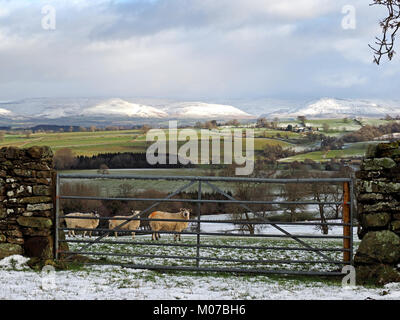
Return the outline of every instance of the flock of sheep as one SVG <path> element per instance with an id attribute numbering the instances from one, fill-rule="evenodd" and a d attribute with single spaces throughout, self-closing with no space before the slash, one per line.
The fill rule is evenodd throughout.
<path id="1" fill-rule="evenodd" d="M 182 209 L 178 212 L 174 213 L 159 211 L 152 212 L 148 217 L 150 220 L 149 225 L 152 231 L 152 240 L 159 240 L 161 231 L 174 232 L 174 240 L 181 240 L 180 232 L 181 232 L 188 227 L 188 222 L 172 221 L 161 221 L 164 220 L 190 220 L 190 209 Z M 90 229 L 92 230 L 97 228 L 99 224 L 99 216 L 96 211 L 92 213 L 71 213 L 66 215 L 65 218 L 66 225 L 68 229 L 73 229 L 77 228 L 82 229 Z M 139 229 L 141 221 L 139 219 L 131 220 L 123 220 L 125 219 L 133 218 L 138 215 L 139 215 L 140 211 L 132 211 L 132 215 L 128 216 L 115 216 L 109 220 L 109 229 L 114 231 L 115 238 L 117 237 L 119 232 L 128 230 L 132 232 L 132 240 L 135 236 L 135 231 Z M 83 231 L 83 236 L 84 238 L 89 231 L 89 236 L 92 236 L 92 231 L 85 230 L 87 231 Z M 74 230 L 68 230 L 68 236 L 75 236 Z M 86 219 L 80 219 L 79 217 L 82 217 Z"/>

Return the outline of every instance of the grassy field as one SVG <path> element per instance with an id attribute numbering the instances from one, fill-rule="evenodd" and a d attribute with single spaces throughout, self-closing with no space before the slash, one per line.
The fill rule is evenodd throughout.
<path id="1" fill-rule="evenodd" d="M 0 146 L 14 146 L 27 148 L 34 145 L 41 146 L 50 146 L 54 152 L 61 148 L 69 148 L 74 151 L 77 155 L 92 155 L 107 152 L 143 152 L 145 149 L 145 143 L 143 134 L 138 130 L 129 130 L 125 131 L 110 131 L 88 132 L 42 133 L 31 134 L 28 138 L 26 135 L 6 135 L 4 141 L 0 143 Z"/>
<path id="2" fill-rule="evenodd" d="M 62 148 L 69 148 L 78 156 L 91 156 L 103 153 L 115 153 L 122 152 L 145 153 L 147 149 L 153 142 L 146 142 L 146 136 L 142 130 L 123 130 L 119 131 L 73 132 L 52 133 L 16 134 L 6 134 L 0 143 L 0 147 L 5 146 L 30 147 L 35 145 L 42 146 L 50 146 L 54 152 Z M 254 144 L 255 158 L 263 158 L 263 151 L 267 145 L 277 145 L 299 151 L 312 147 L 305 138 L 305 134 L 272 129 L 254 128 Z M 362 156 L 366 149 L 366 144 L 361 143 L 352 145 L 342 150 L 335 150 L 327 152 L 319 151 L 301 154 L 281 161 L 301 161 L 307 158 L 316 161 L 325 161 L 334 158 L 346 158 Z M 361 128 L 359 123 L 350 119 L 346 121 L 342 119 L 319 119 L 306 121 L 307 126 L 318 127 L 321 134 L 338 137 Z M 224 136 L 220 129 L 214 133 L 220 137 L 220 154 L 222 159 L 225 153 Z M 388 123 L 384 120 L 374 119 L 361 119 L 362 124 L 377 125 Z M 284 128 L 289 124 L 300 125 L 299 121 L 280 121 L 279 126 Z M 205 140 L 200 134 L 200 129 L 192 129 L 197 133 L 199 140 L 199 152 Z M 169 136 L 168 130 L 164 130 L 165 139 L 176 139 L 176 136 Z M 212 155 L 212 141 L 209 140 L 209 155 Z M 187 141 L 178 141 L 178 150 Z M 245 149 L 247 139 L 242 138 L 243 151 Z M 326 123 L 330 128 L 323 130 Z M 199 153 L 199 163 L 201 158 L 201 151 Z M 177 134 L 182 133 L 179 129 Z"/>
<path id="3" fill-rule="evenodd" d="M 80 180 L 63 178 L 61 181 L 62 184 L 66 183 L 70 184 L 79 183 L 83 183 L 86 185 L 91 186 L 95 189 L 100 188 L 100 196 L 109 196 L 114 197 L 120 195 L 120 186 L 123 184 L 128 184 L 132 186 L 135 191 L 156 190 L 162 192 L 172 192 L 188 183 L 190 181 L 177 181 L 155 180 L 126 180 L 104 179 L 92 179 L 88 180 L 78 179 Z M 182 169 L 130 169 L 122 170 L 114 169 L 109 172 L 113 175 L 125 175 L 176 176 L 210 176 L 209 170 L 197 168 L 188 169 L 184 168 Z M 60 171 L 61 173 L 74 174 L 86 174 L 90 175 L 97 174 L 97 170 L 72 170 L 68 171 Z M 216 185 L 225 190 L 230 190 L 234 187 L 226 183 L 218 183 L 217 181 Z M 197 190 L 197 184 L 192 187 L 186 190 L 191 191 Z M 203 191 L 211 191 L 211 189 L 203 185 Z M 213 170 L 213 174 L 217 174 L 216 170 Z"/>
<path id="4" fill-rule="evenodd" d="M 7 146 L 14 146 L 27 148 L 33 146 L 50 146 L 54 152 L 62 148 L 69 148 L 77 155 L 91 156 L 103 153 L 131 152 L 136 153 L 142 153 L 146 152 L 147 148 L 152 142 L 146 142 L 146 137 L 141 130 L 126 130 L 122 131 L 108 131 L 86 132 L 41 133 L 32 134 L 28 136 L 23 134 L 15 135 L 5 135 L 4 141 L 0 142 L 0 147 Z M 272 138 L 276 133 L 272 132 L 255 138 L 254 143 L 256 151 L 262 151 L 266 145 L 280 145 L 286 148 L 291 146 L 290 143 Z M 223 136 L 221 136 L 221 157 L 224 153 Z M 178 148 L 184 144 L 184 141 L 178 141 Z M 166 133 L 166 139 L 171 138 Z M 201 139 L 199 139 L 199 147 L 201 144 Z M 200 138 L 199 130 L 197 132 Z M 245 146 L 245 140 L 242 145 Z M 170 136 L 174 139 L 177 137 Z"/>
<path id="5" fill-rule="evenodd" d="M 329 161 L 336 158 L 349 158 L 360 157 L 364 156 L 369 144 L 374 143 L 379 143 L 377 142 L 361 142 L 355 143 L 350 144 L 341 150 L 317 151 L 301 154 L 296 155 L 288 158 L 282 159 L 279 161 L 283 162 L 304 161 L 305 159 L 309 159 L 320 162 Z"/>

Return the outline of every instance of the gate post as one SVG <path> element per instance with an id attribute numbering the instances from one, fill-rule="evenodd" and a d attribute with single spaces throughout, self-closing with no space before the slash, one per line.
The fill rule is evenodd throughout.
<path id="1" fill-rule="evenodd" d="M 346 251 L 343 252 L 343 260 L 346 264 L 350 264 L 351 262 L 351 231 L 352 233 L 351 226 L 350 201 L 351 197 L 350 196 L 350 187 L 349 182 L 344 182 L 343 187 L 343 201 L 342 216 L 342 220 L 343 224 L 347 224 L 343 226 L 343 236 L 345 237 L 343 240 L 343 247 Z"/>

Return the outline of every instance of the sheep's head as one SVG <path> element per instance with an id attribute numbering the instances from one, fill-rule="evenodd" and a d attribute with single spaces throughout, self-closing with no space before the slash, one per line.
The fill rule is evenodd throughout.
<path id="1" fill-rule="evenodd" d="M 100 217 L 100 216 L 97 212 L 97 210 L 94 210 L 92 214 L 94 217 Z"/>
<path id="2" fill-rule="evenodd" d="M 189 209 L 181 208 L 180 210 L 180 214 L 186 219 L 188 220 L 190 218 L 190 214 L 191 210 Z"/>

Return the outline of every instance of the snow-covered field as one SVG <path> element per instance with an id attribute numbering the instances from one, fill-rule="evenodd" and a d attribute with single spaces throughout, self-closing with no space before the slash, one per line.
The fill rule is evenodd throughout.
<path id="1" fill-rule="evenodd" d="M 93 300 L 97 299 L 140 300 L 172 300 L 176 299 L 193 300 L 242 300 L 259 299 L 266 300 L 273 299 L 277 300 L 292 299 L 350 300 L 375 299 L 400 299 L 400 284 L 389 284 L 382 288 L 368 288 L 362 287 L 346 288 L 342 287 L 340 281 L 313 279 L 303 279 L 261 276 L 245 276 L 210 274 L 164 273 L 144 270 L 137 270 L 118 267 L 104 266 L 90 266 L 78 271 L 57 271 L 54 275 L 37 272 L 28 269 L 18 270 L 9 263 L 11 259 L 20 260 L 24 258 L 17 256 L 12 256 L 0 268 L 0 299 L 78 299 Z"/>
<path id="2" fill-rule="evenodd" d="M 27 259 L 20 256 L 11 256 L 0 261 L 0 299 L 140 299 L 169 300 L 173 299 L 196 300 L 281 299 L 400 299 L 400 284 L 390 284 L 382 288 L 368 288 L 364 287 L 342 288 L 341 279 L 314 277 L 288 277 L 273 275 L 241 275 L 229 273 L 203 273 L 174 271 L 166 273 L 140 269 L 136 269 L 107 265 L 84 265 L 71 270 L 46 273 L 31 270 L 26 264 Z M 280 259 L 291 258 L 297 260 L 321 258 L 312 252 L 300 251 L 247 249 L 201 248 L 201 257 L 216 257 L 242 260 L 251 259 Z M 121 253 L 195 256 L 196 247 L 165 247 L 137 245 L 97 244 L 90 247 L 90 251 L 97 251 Z M 233 236 L 223 237 L 208 236 L 203 238 L 201 244 L 261 246 L 299 246 L 295 241 L 284 239 L 242 238 Z M 142 264 L 151 263 L 186 266 L 193 265 L 194 261 L 174 259 L 156 259 L 133 257 L 121 257 L 107 256 L 108 262 L 134 262 Z M 200 265 L 227 266 L 258 268 L 272 267 L 266 263 L 249 264 L 238 262 L 222 262 L 202 260 Z M 307 239 L 308 243 L 321 248 L 340 247 L 340 239 Z M 289 268 L 295 270 L 320 270 L 328 265 L 299 263 L 294 265 L 280 264 L 280 268 Z M 313 226 L 292 226 L 291 232 L 298 234 L 319 234 Z M 196 236 L 187 235 L 182 237 L 182 244 L 196 244 Z M 144 243 L 151 241 L 148 235 L 136 237 L 134 241 Z M 221 225 L 217 228 L 201 230 L 205 232 L 227 230 L 228 226 Z M 331 258 L 341 259 L 341 252 L 328 252 Z M 171 244 L 171 235 L 163 235 L 160 241 Z M 69 245 L 71 250 L 80 248 L 82 244 L 73 243 Z M 129 236 L 118 237 L 118 240 L 131 241 Z M 333 234 L 340 234 L 340 230 L 334 229 Z M 115 241 L 112 236 L 106 241 Z M 264 232 L 270 232 L 268 227 Z M 279 233 L 274 229 L 273 234 Z"/>

